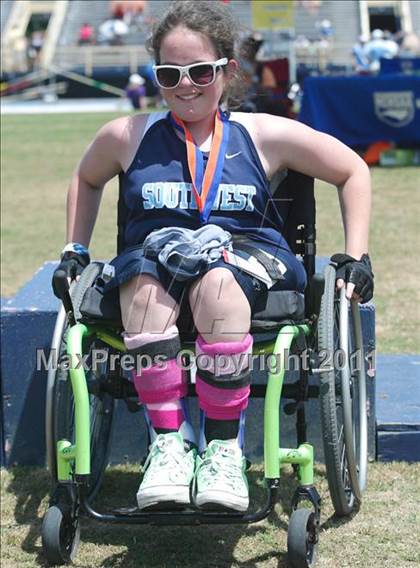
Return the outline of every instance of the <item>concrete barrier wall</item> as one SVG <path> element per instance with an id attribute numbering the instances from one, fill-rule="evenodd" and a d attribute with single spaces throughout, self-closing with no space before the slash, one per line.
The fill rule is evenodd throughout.
<path id="1" fill-rule="evenodd" d="M 377 454 L 377 459 L 381 461 L 399 461 L 420 462 L 420 355 L 386 355 L 378 357 L 377 408 L 376 416 Z"/>
<path id="2" fill-rule="evenodd" d="M 45 395 L 47 372 L 36 368 L 36 351 L 41 348 L 48 354 L 59 304 L 51 291 L 50 282 L 55 263 L 46 262 L 30 281 L 11 299 L 3 300 L 1 310 L 1 336 L 2 440 L 2 464 L 8 467 L 14 465 L 43 465 L 45 461 Z M 131 414 L 123 401 L 118 401 L 111 456 L 111 462 L 138 461 L 145 454 L 147 441 L 142 412 Z M 263 454 L 263 400 L 252 399 L 247 414 L 246 451 L 249 458 L 253 460 L 261 459 Z M 323 461 L 318 400 L 311 400 L 307 406 L 308 439 L 315 445 L 316 460 Z M 373 351 L 375 347 L 375 311 L 373 305 L 362 306 L 362 317 L 365 351 Z M 369 450 L 371 458 L 375 458 L 375 374 L 373 370 L 368 379 L 369 409 Z M 295 433 L 295 416 L 288 416 L 281 412 L 281 447 L 292 447 L 296 446 Z M 198 424 L 197 400 L 191 399 L 193 421 Z M 254 376 L 255 382 L 262 382 L 266 379 L 262 372 Z M 289 373 L 286 381 L 294 380 L 293 374 Z M 320 259 L 320 268 L 327 261 Z"/>
<path id="3" fill-rule="evenodd" d="M 18 293 L 15 297 L 3 302 L 1 310 L 1 377 L 2 399 L 2 463 L 7 466 L 15 464 L 26 465 L 41 465 L 45 463 L 45 441 L 44 436 L 46 371 L 36 371 L 36 350 L 40 348 L 48 351 L 50 345 L 59 303 L 52 293 L 50 284 L 52 271 L 56 263 L 46 263 Z"/>

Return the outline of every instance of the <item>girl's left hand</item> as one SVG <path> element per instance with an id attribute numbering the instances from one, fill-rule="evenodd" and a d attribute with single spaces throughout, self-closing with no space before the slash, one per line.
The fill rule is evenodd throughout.
<path id="1" fill-rule="evenodd" d="M 337 288 L 341 289 L 345 284 L 346 288 L 346 296 L 349 300 L 353 299 L 363 304 L 367 302 L 373 297 L 374 283 L 374 276 L 371 265 L 370 259 L 368 254 L 363 254 L 360 261 L 346 254 L 339 253 L 331 256 L 331 261 L 336 264 Z"/>

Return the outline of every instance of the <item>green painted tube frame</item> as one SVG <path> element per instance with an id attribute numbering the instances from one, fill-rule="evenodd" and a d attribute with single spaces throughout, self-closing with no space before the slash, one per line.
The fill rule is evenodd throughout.
<path id="1" fill-rule="evenodd" d="M 265 477 L 268 479 L 275 479 L 280 477 L 280 455 L 284 456 L 280 448 L 280 405 L 281 395 L 286 369 L 285 353 L 288 353 L 293 341 L 302 331 L 307 335 L 311 332 L 308 325 L 286 325 L 280 330 L 272 352 L 275 357 L 279 357 L 280 364 L 277 372 L 269 372 L 264 407 L 264 457 Z M 297 463 L 301 466 L 301 457 L 299 449 L 296 449 L 294 455 L 297 461 L 291 461 L 288 463 Z M 308 465 L 306 463 L 305 473 L 303 477 L 308 478 L 310 477 L 307 472 Z"/>
<path id="2" fill-rule="evenodd" d="M 297 464 L 299 465 L 298 474 L 299 481 L 301 485 L 313 485 L 314 479 L 313 464 L 314 466 L 314 453 L 312 445 L 306 443 L 301 445 L 297 448 L 287 449 L 283 448 L 279 448 L 279 459 L 280 465 L 286 463 Z"/>
<path id="3" fill-rule="evenodd" d="M 68 440 L 59 440 L 57 443 L 57 479 L 60 481 L 66 481 L 71 480 L 71 476 L 72 470 L 70 462 L 75 459 L 75 446 L 71 444 Z"/>
<path id="4" fill-rule="evenodd" d="M 302 332 L 308 336 L 311 328 L 305 324 L 298 325 L 287 325 L 281 328 L 275 342 L 268 342 L 255 348 L 253 353 L 270 354 L 280 358 L 280 368 L 275 372 L 269 372 L 264 407 L 264 456 L 265 478 L 270 479 L 280 478 L 280 467 L 282 463 L 293 463 L 299 465 L 299 477 L 301 484 L 313 484 L 313 447 L 309 444 L 303 444 L 295 449 L 280 449 L 280 402 L 286 367 L 285 355 L 290 348 L 294 339 Z M 58 475 L 59 479 L 69 479 L 70 473 L 70 460 L 75 460 L 75 475 L 85 475 L 90 474 L 90 423 L 89 396 L 83 366 L 79 364 L 78 355 L 82 355 L 83 340 L 86 335 L 94 334 L 100 339 L 115 348 L 125 352 L 125 347 L 123 341 L 111 331 L 99 327 L 90 329 L 81 323 L 70 328 L 68 335 L 67 348 L 70 364 L 70 377 L 75 405 L 75 442 L 73 446 L 67 441 L 59 441 L 57 447 Z"/>
<path id="5" fill-rule="evenodd" d="M 74 451 L 68 453 L 69 459 L 75 459 L 75 475 L 89 475 L 91 462 L 90 449 L 90 414 L 89 395 L 87 387 L 86 379 L 83 367 L 80 363 L 81 359 L 76 356 L 83 354 L 83 340 L 85 336 L 89 335 L 89 330 L 84 324 L 77 324 L 69 329 L 67 340 L 67 353 L 69 357 L 70 367 L 69 371 L 74 401 L 75 413 L 75 436 Z M 64 452 L 60 452 L 62 456 Z"/>

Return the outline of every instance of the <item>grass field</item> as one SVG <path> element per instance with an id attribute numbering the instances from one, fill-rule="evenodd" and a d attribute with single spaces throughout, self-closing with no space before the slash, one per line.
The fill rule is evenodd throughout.
<path id="1" fill-rule="evenodd" d="M 286 532 L 291 500 L 295 485 L 290 469 L 286 469 L 283 479 L 281 501 L 270 519 L 248 527 L 235 526 L 207 527 L 150 527 L 107 525 L 82 519 L 81 545 L 74 566 L 82 568 L 286 568 Z M 418 536 L 420 529 L 420 479 L 417 465 L 371 463 L 369 487 L 361 509 L 352 519 L 338 520 L 333 517 L 323 468 L 316 468 L 316 484 L 323 500 L 318 568 L 416 568 L 420 563 Z M 2 474 L 2 568 L 33 568 L 45 565 L 41 550 L 40 528 L 43 514 L 47 505 L 48 479 L 45 470 L 19 468 Z M 138 466 L 119 466 L 111 469 L 106 475 L 102 491 L 98 498 L 98 508 L 120 506 L 125 502 L 130 505 L 138 485 Z M 262 496 L 261 470 L 254 467 L 249 476 L 252 484 L 251 497 L 259 502 Z"/>
<path id="2" fill-rule="evenodd" d="M 2 220 L 2 295 L 12 296 L 46 260 L 56 260 L 64 242 L 65 198 L 69 178 L 82 152 L 100 125 L 113 115 L 71 115 L 3 116 L 1 126 L 2 154 L 1 160 Z M 137 567 L 282 568 L 286 566 L 285 553 L 287 516 L 294 483 L 288 469 L 283 479 L 282 502 L 271 519 L 250 527 L 222 527 L 172 528 L 112 526 L 101 525 L 84 520 L 81 545 L 75 567 L 133 568 Z M 420 267 L 418 262 L 420 193 L 418 169 L 373 169 L 374 206 L 370 249 L 376 277 L 376 310 L 377 348 L 382 353 L 420 352 L 418 336 Z M 368 488 L 361 511 L 349 521 L 339 521 L 333 518 L 323 468 L 317 468 L 317 485 L 324 499 L 319 568 L 413 568 L 420 564 L 420 555 L 417 541 L 420 530 L 420 476 L 418 464 L 370 464 Z M 1 565 L 5 568 L 46 566 L 41 552 L 40 523 L 47 504 L 49 486 L 47 472 L 36 469 L 15 468 L 1 473 L 2 512 L 1 531 L 2 548 Z M 334 189 L 320 182 L 317 186 L 318 218 L 318 253 L 323 256 L 342 250 L 343 243 L 338 204 Z M 117 185 L 113 181 L 106 190 L 91 248 L 93 258 L 111 258 L 115 251 Z M 138 485 L 138 465 L 109 468 L 100 500 L 105 504 L 121 506 L 122 495 L 131 500 Z M 261 492 L 261 470 L 254 468 L 251 474 L 252 490 L 258 501 Z"/>
<path id="3" fill-rule="evenodd" d="M 2 211 L 2 295 L 13 295 L 45 261 L 57 259 L 65 239 L 65 196 L 71 174 L 84 149 L 100 126 L 115 115 L 109 114 L 3 116 L 1 127 L 2 150 L 1 165 Z M 417 329 L 420 313 L 420 264 L 414 260 L 420 248 L 419 216 L 420 208 L 420 170 L 416 168 L 380 169 L 372 169 L 374 201 L 370 249 L 376 277 L 376 292 L 375 296 L 378 351 L 383 353 L 420 352 Z M 339 209 L 335 189 L 322 183 L 317 183 L 317 204 L 318 252 L 322 255 L 329 255 L 344 248 Z M 117 184 L 112 180 L 105 193 L 91 248 L 93 258 L 111 258 L 115 252 Z"/>

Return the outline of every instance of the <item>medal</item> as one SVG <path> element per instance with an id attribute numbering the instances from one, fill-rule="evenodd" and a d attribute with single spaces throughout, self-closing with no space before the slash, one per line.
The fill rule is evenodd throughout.
<path id="1" fill-rule="evenodd" d="M 188 165 L 191 178 L 194 197 L 199 211 L 201 223 L 206 223 L 210 215 L 213 204 L 216 197 L 222 175 L 225 157 L 229 136 L 229 123 L 228 116 L 218 109 L 215 118 L 215 122 L 210 152 L 206 168 L 204 168 L 204 158 L 202 152 L 195 143 L 191 133 L 188 129 L 183 121 L 173 113 L 171 113 L 171 119 L 175 128 L 184 134 L 186 143 Z"/>

